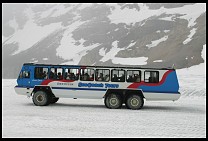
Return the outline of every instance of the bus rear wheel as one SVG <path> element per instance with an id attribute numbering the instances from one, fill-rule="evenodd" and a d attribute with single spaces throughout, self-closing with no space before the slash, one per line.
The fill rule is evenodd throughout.
<path id="1" fill-rule="evenodd" d="M 45 92 L 43 91 L 38 91 L 33 94 L 33 98 L 31 99 L 33 99 L 33 103 L 37 106 L 45 106 L 50 104 L 51 100 L 51 96 Z"/>
<path id="2" fill-rule="evenodd" d="M 114 93 L 107 95 L 105 98 L 104 103 L 105 101 L 105 106 L 108 108 L 112 109 L 116 109 L 121 108 L 122 104 L 122 99 L 120 95 L 119 94 L 115 94 Z"/>
<path id="3" fill-rule="evenodd" d="M 133 95 L 128 96 L 126 100 L 126 104 L 125 102 L 127 108 L 134 110 L 137 110 L 142 108 L 144 103 L 144 101 L 142 97 L 138 95 L 133 94 Z"/>

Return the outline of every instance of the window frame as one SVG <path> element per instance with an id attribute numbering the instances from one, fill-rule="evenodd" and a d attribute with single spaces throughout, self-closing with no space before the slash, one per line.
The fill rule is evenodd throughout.
<path id="1" fill-rule="evenodd" d="M 79 80 L 82 81 L 95 81 L 95 69 L 93 68 L 80 68 L 79 71 L 79 76 L 80 74 Z M 84 70 L 88 69 L 90 70 L 90 74 L 87 74 L 89 75 L 89 79 L 91 76 L 90 77 L 91 71 L 92 69 L 94 71 L 93 76 L 94 74 L 93 79 L 93 80 L 88 79 L 90 80 L 84 80 L 84 78 L 81 78 L 84 77 L 85 72 L 84 74 L 82 74 L 83 70 Z M 88 70 L 87 72 L 88 73 Z M 82 76 L 82 75 L 83 75 L 84 76 Z"/>
<path id="2" fill-rule="evenodd" d="M 35 67 L 34 70 L 34 79 L 38 79 L 47 80 L 43 78 L 37 78 L 35 72 L 36 74 L 36 68 L 47 68 L 48 72 L 46 72 L 47 76 L 46 74 L 48 80 L 49 78 L 49 68 L 47 67 Z"/>
<path id="3" fill-rule="evenodd" d="M 100 82 L 108 82 L 110 81 L 110 75 L 111 77 L 110 73 L 110 69 L 104 69 L 100 68 L 102 69 L 99 68 L 95 70 L 95 79 L 93 80 Z M 100 81 L 96 79 L 97 75 L 96 77 L 97 71 L 98 69 L 98 71 L 101 70 L 107 70 L 109 73 L 108 72 L 109 76 L 109 80 L 107 81 L 103 80 L 103 81 L 102 80 Z M 103 77 L 105 77 L 104 75 Z"/>
<path id="4" fill-rule="evenodd" d="M 111 77 L 111 82 L 125 82 L 126 71 L 123 69 L 112 69 L 111 72 L 111 76 L 110 79 Z M 124 72 L 124 81 L 112 81 L 113 75 L 113 71 L 119 71 L 117 72 L 122 71 Z M 119 72 L 118 74 L 117 78 L 119 76 Z"/>
<path id="5" fill-rule="evenodd" d="M 138 83 L 142 82 L 141 81 L 141 77 L 142 73 L 141 70 L 130 70 L 126 70 L 126 82 L 129 83 L 133 83 L 131 82 Z M 128 71 L 139 71 L 139 75 L 140 81 L 139 82 L 135 81 L 133 81 L 129 82 L 131 81 L 127 81 L 127 79 Z"/>
<path id="6" fill-rule="evenodd" d="M 159 76 L 159 71 L 147 70 L 144 71 L 144 84 L 145 83 L 159 83 Z M 156 72 L 156 76 L 157 74 L 158 76 L 155 77 L 157 78 L 157 82 L 149 82 L 149 78 L 147 79 L 145 79 L 145 76 L 146 72 L 151 72 L 149 73 L 154 72 Z M 148 82 L 145 81 L 146 80 L 148 80 Z M 151 74 L 150 73 L 150 75 L 151 75 Z"/>
<path id="7" fill-rule="evenodd" d="M 31 75 L 29 70 L 22 70 L 19 74 L 18 79 L 26 79 L 24 78 L 30 79 Z M 25 77 L 25 73 L 27 72 L 28 73 L 28 77 Z"/>
<path id="8" fill-rule="evenodd" d="M 48 74 L 49 74 L 48 79 L 53 80 L 63 80 L 64 78 L 63 74 L 64 72 L 64 68 L 62 67 L 50 67 L 50 69 L 48 70 L 50 70 Z M 62 79 L 58 79 L 50 78 L 50 74 L 51 70 L 52 69 L 56 69 L 57 70 L 58 69 L 62 69 Z M 57 75 L 58 77 L 58 72 Z M 54 70 L 54 72 L 56 71 Z"/>
<path id="9" fill-rule="evenodd" d="M 70 69 L 76 69 L 77 70 L 76 73 L 78 74 L 78 78 L 76 80 L 76 74 L 74 74 L 75 76 L 75 80 L 73 81 L 77 81 L 81 78 L 79 77 L 80 75 L 80 69 L 78 68 L 73 68 L 67 67 L 69 68 L 65 67 L 67 68 L 62 68 L 64 69 L 64 73 L 63 78 L 65 80 L 73 80 L 71 79 L 65 79 L 68 77 L 65 77 L 66 69 L 70 70 L 68 69 L 72 70 Z M 67 73 L 68 73 L 68 72 L 67 71 Z"/>

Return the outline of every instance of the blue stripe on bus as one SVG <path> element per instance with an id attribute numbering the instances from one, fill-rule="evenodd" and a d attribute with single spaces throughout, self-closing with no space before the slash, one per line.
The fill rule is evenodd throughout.
<path id="1" fill-rule="evenodd" d="M 103 89 L 89 88 L 77 88 L 63 87 L 52 87 L 52 89 L 62 89 L 75 90 L 86 90 L 99 91 L 106 91 L 108 89 Z"/>
<path id="2" fill-rule="evenodd" d="M 32 86 L 19 86 L 17 85 L 14 87 L 19 88 L 35 88 Z"/>
<path id="3" fill-rule="evenodd" d="M 85 90 L 100 91 L 105 91 L 108 89 L 104 89 L 90 88 L 77 88 L 63 87 L 52 87 L 52 89 L 58 89 L 73 90 Z M 153 93 L 159 93 L 174 94 L 180 94 L 180 92 L 175 93 L 177 92 L 163 91 L 159 92 L 153 91 L 144 91 L 142 92 Z M 22 88 L 35 88 L 31 86 L 29 87 L 19 86 L 15 86 L 15 87 Z"/>
<path id="4" fill-rule="evenodd" d="M 99 91 L 105 91 L 108 89 L 103 89 L 89 88 L 75 88 L 61 87 L 52 87 L 52 89 L 60 89 L 73 90 L 86 90 Z M 144 91 L 142 92 L 155 93 L 162 93 L 175 94 L 180 94 L 178 91 L 178 93 L 167 91 L 168 92 L 164 91 L 162 92 L 148 91 Z"/>
<path id="5" fill-rule="evenodd" d="M 142 92 L 153 93 L 160 93 L 173 94 L 180 94 L 180 92 L 176 92 L 164 91 L 158 92 L 160 91 L 156 92 L 158 91 L 144 91 Z"/>

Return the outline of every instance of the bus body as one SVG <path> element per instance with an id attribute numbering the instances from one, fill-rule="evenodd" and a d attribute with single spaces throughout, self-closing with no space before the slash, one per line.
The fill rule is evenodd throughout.
<path id="1" fill-rule="evenodd" d="M 59 98 L 77 98 L 100 99 L 105 98 L 105 106 L 108 108 L 120 108 L 122 104 L 126 104 L 127 108 L 134 109 L 141 109 L 144 103 L 143 99 L 150 100 L 169 100 L 174 101 L 180 99 L 179 86 L 178 81 L 175 69 L 162 68 L 158 69 L 154 68 L 125 67 L 96 66 L 65 65 L 53 65 L 41 64 L 25 63 L 22 67 L 15 88 L 16 93 L 21 95 L 32 96 L 34 104 L 40 106 L 51 104 L 57 102 Z"/>

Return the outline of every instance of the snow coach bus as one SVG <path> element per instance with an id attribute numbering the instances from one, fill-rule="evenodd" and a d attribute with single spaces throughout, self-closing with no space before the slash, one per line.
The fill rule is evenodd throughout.
<path id="1" fill-rule="evenodd" d="M 24 63 L 20 72 L 17 80 L 17 84 L 14 89 L 17 94 L 24 95 L 32 98 L 34 105 L 39 106 L 44 106 L 55 103 L 61 98 L 73 98 L 104 99 L 104 103 L 106 107 L 112 109 L 116 109 L 120 108 L 123 104 L 129 109 L 137 110 L 142 108 L 144 104 L 144 100 L 165 100 L 174 101 L 180 98 L 179 86 L 175 68 L 152 68 L 130 67 L 95 66 L 71 65 L 50 65 L 44 64 Z"/>

